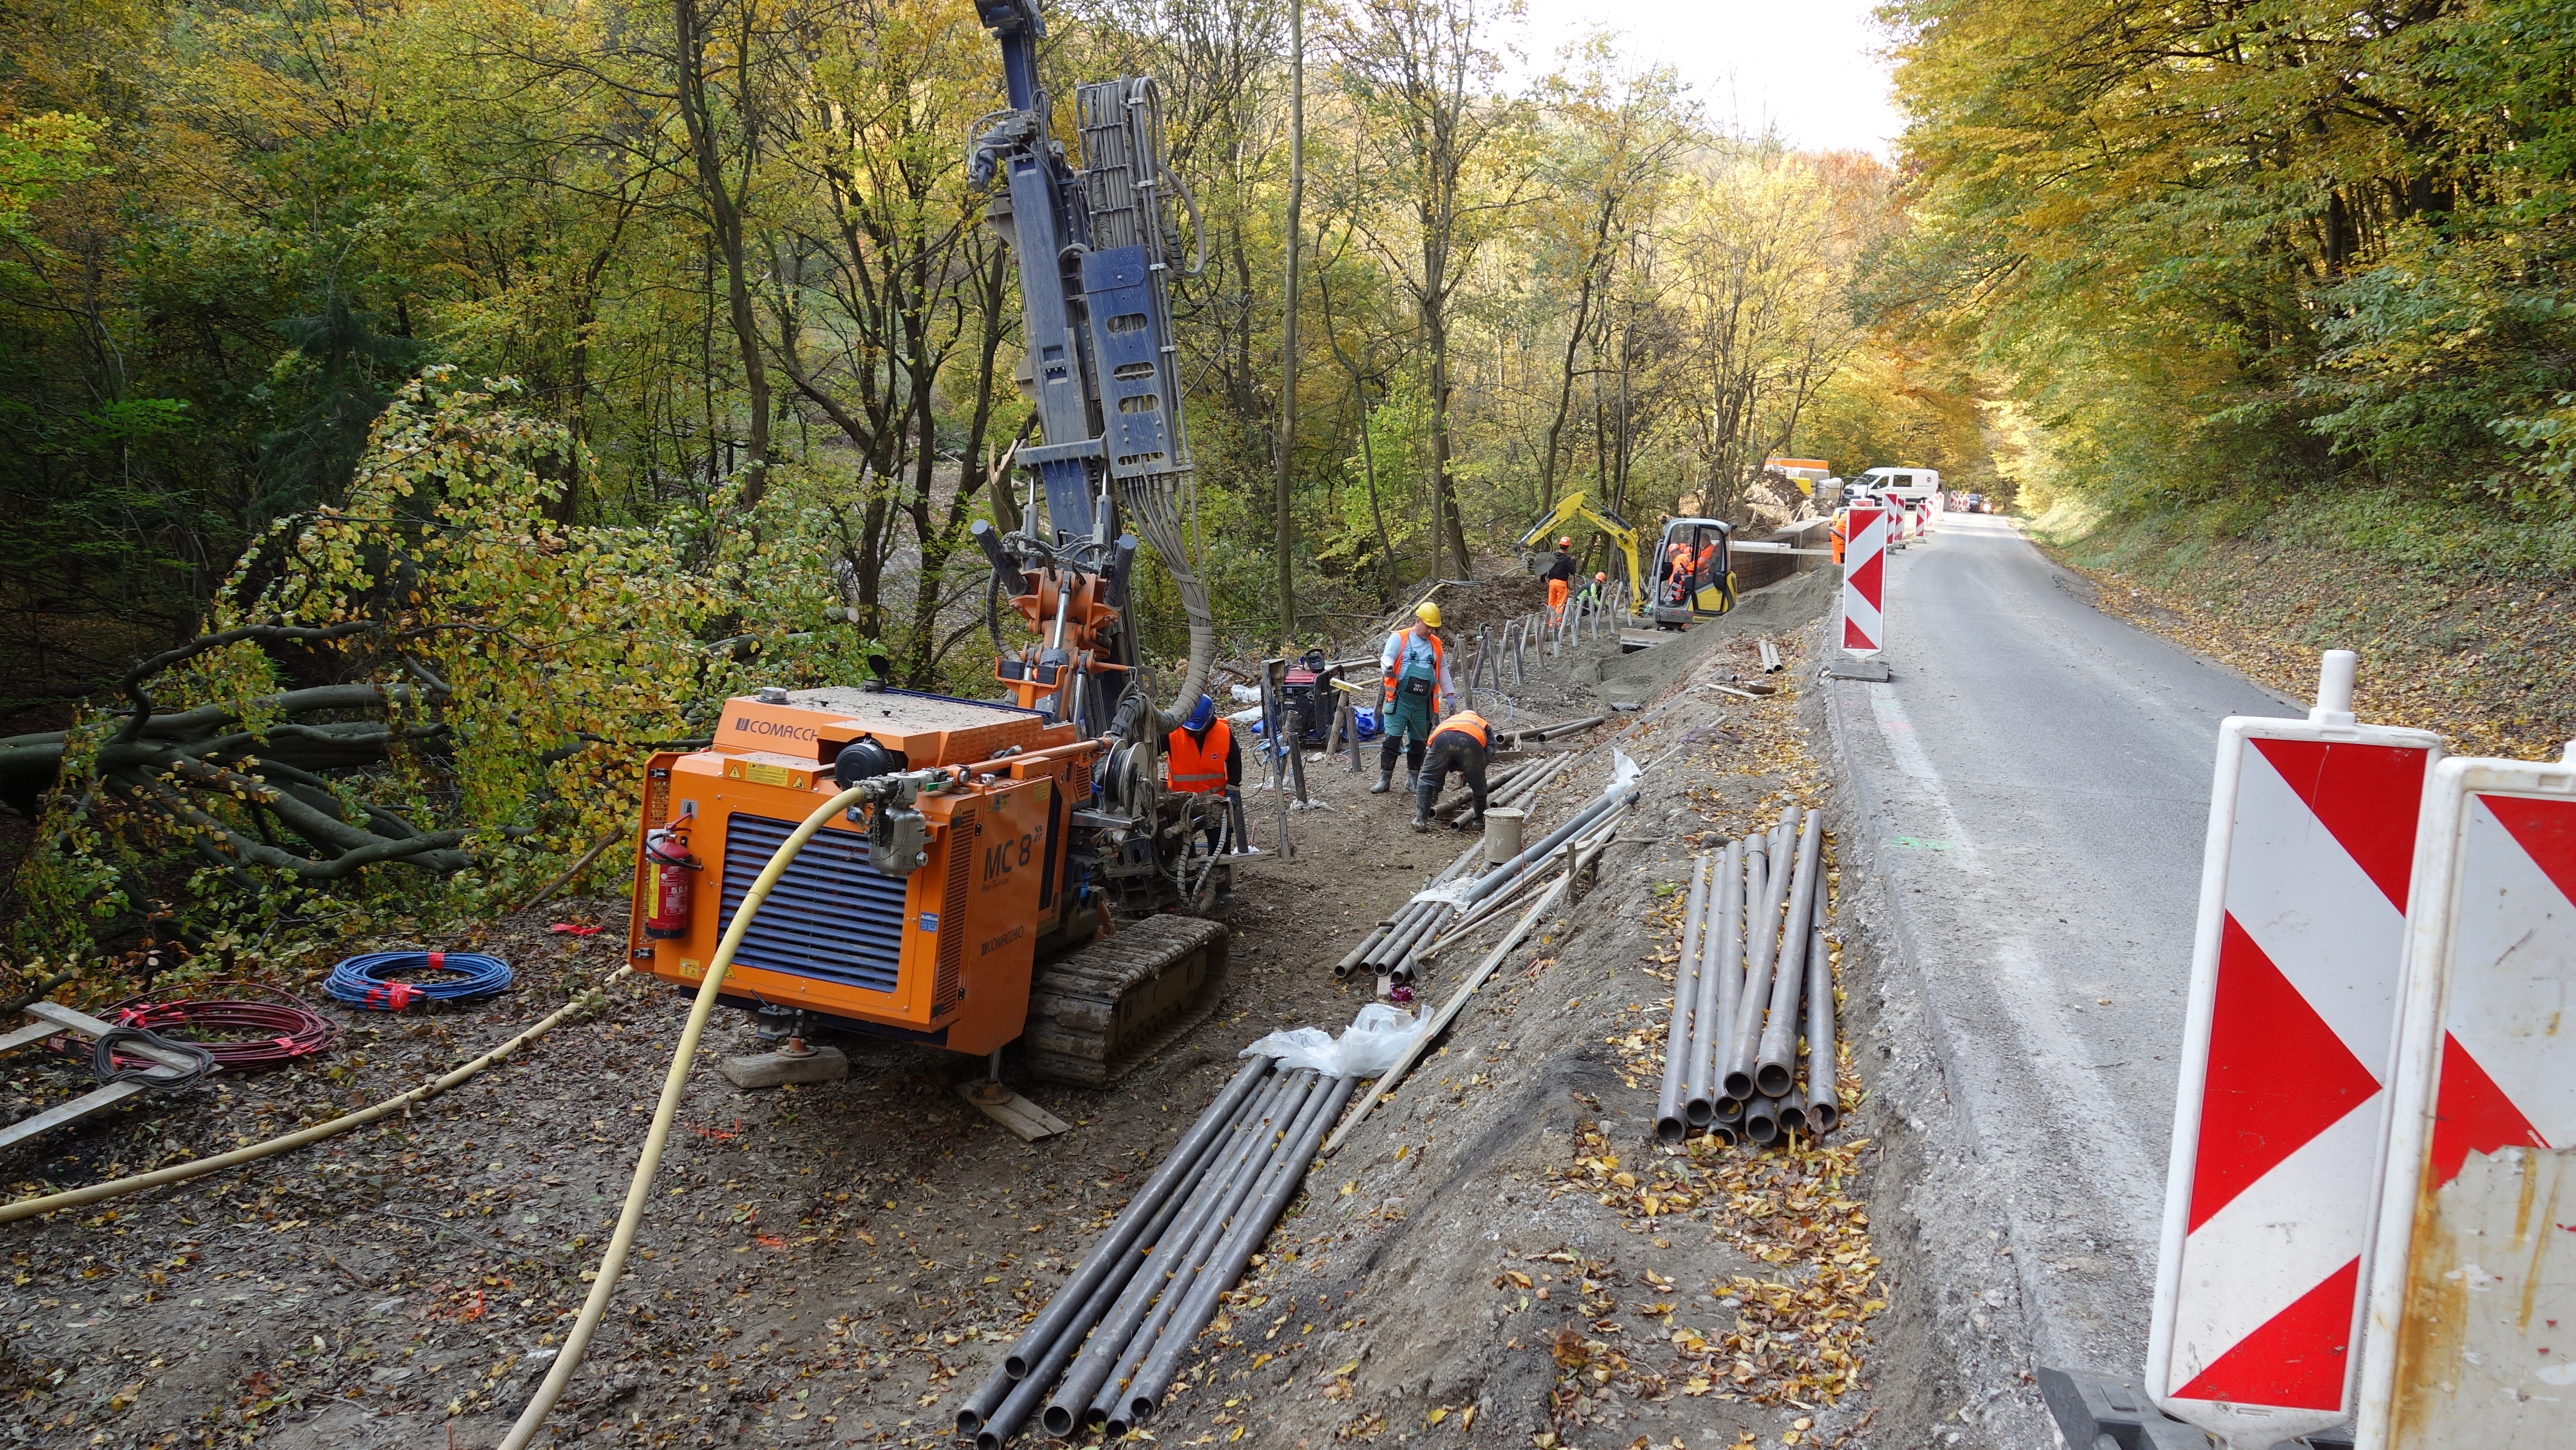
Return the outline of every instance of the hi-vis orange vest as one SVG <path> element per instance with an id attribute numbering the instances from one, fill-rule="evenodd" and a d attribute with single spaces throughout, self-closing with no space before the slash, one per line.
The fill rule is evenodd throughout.
<path id="1" fill-rule="evenodd" d="M 1840 564 L 1844 562 L 1849 534 L 1850 512 L 1846 509 L 1835 513 L 1830 529 L 1830 538 L 1833 563 Z"/>
<path id="2" fill-rule="evenodd" d="M 1454 731 L 1470 735 L 1481 747 L 1489 743 L 1487 722 L 1476 713 L 1469 711 L 1456 714 L 1440 722 L 1433 731 L 1433 735 Z"/>
<path id="3" fill-rule="evenodd" d="M 1404 672 L 1406 656 L 1409 652 L 1409 642 L 1398 647 L 1394 662 L 1386 674 L 1382 698 L 1386 705 L 1392 706 L 1396 698 L 1398 683 Z M 1436 631 L 1424 635 L 1434 655 L 1433 678 L 1435 699 L 1442 692 L 1440 683 L 1444 678 L 1444 649 Z M 1403 633 L 1408 638 L 1414 634 L 1413 626 L 1407 626 Z"/>
<path id="4" fill-rule="evenodd" d="M 1203 743 L 1193 739 L 1186 729 L 1173 729 L 1167 740 L 1167 784 L 1172 790 L 1194 794 L 1220 793 L 1227 786 L 1227 760 L 1231 750 L 1230 725 L 1219 718 L 1210 726 Z"/>

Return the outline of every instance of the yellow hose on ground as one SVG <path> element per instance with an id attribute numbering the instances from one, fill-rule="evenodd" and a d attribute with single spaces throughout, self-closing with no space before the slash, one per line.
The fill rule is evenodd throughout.
<path id="1" fill-rule="evenodd" d="M 839 793 L 807 817 L 773 855 L 749 889 L 708 965 L 675 1051 L 619 1220 L 597 1271 L 593 1288 L 548 1374 L 498 1450 L 525 1450 L 551 1413 L 605 1314 L 640 1223 L 701 1035 L 718 999 L 722 980 L 750 924 L 791 858 L 831 817 L 859 800 L 868 788 L 865 782 Z"/>
<path id="2" fill-rule="evenodd" d="M 77 1189 L 0 1205 L 0 1223 L 22 1220 L 145 1189 L 176 1183 L 324 1140 L 428 1100 L 472 1078 L 582 1010 L 603 1000 L 606 987 L 631 969 L 621 966 L 599 984 L 505 1043 L 441 1077 L 383 1102 L 299 1131 L 222 1154 Z"/>

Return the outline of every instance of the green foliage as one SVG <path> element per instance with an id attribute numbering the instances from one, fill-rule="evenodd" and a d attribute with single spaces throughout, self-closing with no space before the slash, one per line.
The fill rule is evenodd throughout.
<path id="1" fill-rule="evenodd" d="M 1999 379 L 2034 434 L 2021 459 L 2037 487 L 2186 500 L 2362 477 L 2485 499 L 2527 517 L 2563 517 L 2571 507 L 2553 401 L 2576 385 L 2576 215 L 2576 16 L 2551 0 L 2472 0 L 2429 6 L 2279 4 L 2147 11 L 2111 3 L 2041 4 L 2034 0 L 1919 0 L 1894 7 L 1904 35 L 1898 89 L 1912 117 L 1903 145 L 1921 176 L 1911 237 L 1878 261 L 1870 296 L 1928 342 L 1953 348 Z"/>

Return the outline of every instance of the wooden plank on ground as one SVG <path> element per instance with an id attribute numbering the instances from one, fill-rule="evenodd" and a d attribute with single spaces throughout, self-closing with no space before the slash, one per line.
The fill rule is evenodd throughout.
<path id="1" fill-rule="evenodd" d="M 0 1129 L 0 1150 L 125 1099 L 146 1090 L 142 1082 L 124 1081 L 101 1086 L 84 1095 Z"/>
<path id="2" fill-rule="evenodd" d="M 983 1082 L 968 1082 L 956 1085 L 959 1095 L 1024 1142 L 1032 1142 L 1069 1132 L 1072 1126 L 1024 1097 L 1006 1090 L 997 1099 L 985 1096 L 986 1089 L 993 1085 Z"/>

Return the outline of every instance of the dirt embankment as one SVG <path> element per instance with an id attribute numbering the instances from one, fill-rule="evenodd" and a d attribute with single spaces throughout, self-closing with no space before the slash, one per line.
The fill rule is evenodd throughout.
<path id="1" fill-rule="evenodd" d="M 1800 801 L 1833 810 L 1796 698 L 1797 646 L 1780 695 L 1748 700 L 1706 686 L 1758 668 L 1742 629 L 1692 634 L 1657 693 L 1683 700 L 1644 724 L 1622 717 L 1620 747 L 1656 768 L 1655 783 L 1587 892 L 1508 959 L 1444 1044 L 1309 1183 L 1150 1430 L 1159 1443 L 1301 1446 L 1439 1438 L 1493 1447 L 1876 1443 L 1869 1387 L 1890 1358 L 1870 1319 L 1895 1296 L 1869 1226 L 1885 1124 L 1862 1076 L 1846 1072 L 1847 1126 L 1824 1150 L 1659 1153 L 1648 1142 L 1688 858 Z M 1226 1077 L 1241 1046 L 1274 1026 L 1347 1023 L 1367 991 L 1332 981 L 1329 962 L 1463 844 L 1402 827 L 1403 801 L 1370 795 L 1343 761 L 1308 766 L 1321 809 L 1289 817 L 1297 857 L 1243 868 L 1228 1007 L 1188 1041 L 1113 1090 L 1030 1089 L 1077 1131 L 1034 1146 L 1007 1137 L 953 1095 L 973 1065 L 919 1048 L 856 1043 L 847 1082 L 738 1095 L 702 1057 L 626 1286 L 551 1429 L 556 1443 L 635 1446 L 947 1444 L 950 1412 Z M 683 1010 L 674 995 L 627 978 L 598 1013 L 413 1115 L 239 1171 L 13 1228 L 0 1435 L 44 1445 L 490 1446 L 527 1397 L 582 1297 Z M 17 1197 L 208 1152 L 386 1096 L 501 1038 L 615 967 L 622 902 L 498 923 L 481 944 L 521 966 L 520 986 L 485 1007 L 412 1022 L 362 1016 L 327 1062 L 103 1114 L 0 1159 Z M 1516 688 L 1516 710 L 1559 717 L 1586 700 L 1597 653 L 1576 649 Z M 7 1061 L 0 1112 L 12 1118 L 79 1089 L 67 1063 L 25 1055 Z M 1563 781 L 1541 824 L 1601 788 L 1607 750 Z M 1470 942 L 1433 965 L 1424 995 L 1436 1003 L 1483 949 Z M 588 915 L 612 927 L 590 940 L 548 934 L 547 920 Z M 1847 1044 L 1868 1043 L 1870 993 L 1854 982 Z M 1275 796 L 1249 800 L 1265 843 L 1279 829 Z"/>

